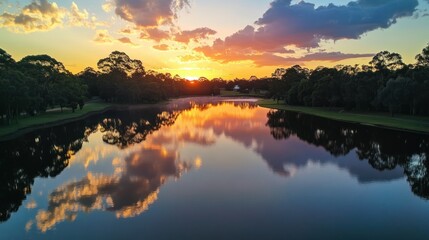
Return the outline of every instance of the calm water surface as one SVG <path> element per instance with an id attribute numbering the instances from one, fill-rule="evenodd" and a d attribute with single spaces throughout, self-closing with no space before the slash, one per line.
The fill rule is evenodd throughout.
<path id="1" fill-rule="evenodd" d="M 231 102 L 216 98 L 191 98 L 177 100 L 164 107 L 140 108 L 111 112 L 66 125 L 37 131 L 14 140 L 0 143 L 0 239 L 378 239 L 429 239 L 429 136 L 412 134 L 341 123 L 300 114 L 256 107 L 253 102 L 241 101 Z"/>

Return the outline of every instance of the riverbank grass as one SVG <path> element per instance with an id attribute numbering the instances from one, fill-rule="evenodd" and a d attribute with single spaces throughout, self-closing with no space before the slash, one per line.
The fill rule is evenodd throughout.
<path id="1" fill-rule="evenodd" d="M 111 104 L 96 102 L 85 104 L 82 110 L 78 109 L 73 113 L 71 109 L 64 108 L 63 112 L 59 109 L 52 110 L 37 116 L 19 118 L 17 123 L 13 122 L 11 125 L 0 126 L 0 137 L 12 134 L 20 130 L 39 126 L 51 124 L 56 122 L 70 120 L 81 117 L 89 113 L 102 111 L 111 106 Z"/>
<path id="2" fill-rule="evenodd" d="M 222 89 L 221 88 L 219 97 L 262 97 L 264 96 L 258 93 L 252 92 L 247 93 L 243 93 L 235 91 L 230 91 Z"/>
<path id="3" fill-rule="evenodd" d="M 291 106 L 280 103 L 279 104 L 275 101 L 270 99 L 265 99 L 257 101 L 259 106 L 267 108 L 299 112 L 307 114 L 335 120 L 379 127 L 411 131 L 429 133 L 429 117 L 421 117 L 401 115 L 396 115 L 392 117 L 387 113 L 369 113 L 347 112 L 340 109 L 332 110 L 334 109 L 306 107 Z"/>

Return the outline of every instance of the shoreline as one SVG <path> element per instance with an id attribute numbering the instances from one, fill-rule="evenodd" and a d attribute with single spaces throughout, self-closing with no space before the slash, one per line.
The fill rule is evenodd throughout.
<path id="1" fill-rule="evenodd" d="M 113 104 L 101 102 L 94 102 L 86 104 L 83 110 L 76 109 L 75 113 L 71 113 L 69 109 L 64 112 L 55 112 L 49 111 L 37 116 L 18 119 L 18 123 L 14 123 L 10 125 L 0 126 L 0 142 L 11 140 L 36 130 L 45 128 L 58 126 L 87 118 L 98 114 L 102 114 L 110 110 L 117 111 L 123 110 L 128 111 L 157 107 L 168 107 L 171 102 L 178 100 L 187 101 L 194 98 L 208 98 L 227 99 L 227 97 L 219 96 L 189 96 L 185 97 L 174 98 L 156 103 L 130 104 L 119 104 L 115 103 Z M 88 111 L 80 114 L 80 111 L 84 111 L 84 110 Z M 92 110 L 87 109 L 92 107 L 96 109 Z M 229 98 L 240 98 L 239 96 Z"/>
<path id="2" fill-rule="evenodd" d="M 102 114 L 108 111 L 129 111 L 157 107 L 168 107 L 171 101 L 180 100 L 188 100 L 195 97 L 182 97 L 180 98 L 175 98 L 155 103 L 129 104 L 124 104 L 97 102 L 87 103 L 82 110 L 77 109 L 74 114 L 68 109 L 63 112 L 46 112 L 40 115 L 32 117 L 18 119 L 18 123 L 14 123 L 10 125 L 0 126 L 0 142 L 8 141 L 34 131 L 45 128 L 58 126 L 69 123 L 81 120 L 95 115 Z M 92 107 L 96 109 L 92 110 L 87 109 Z M 88 112 L 81 113 L 81 111 L 85 110 Z M 202 97 L 206 99 L 206 96 Z"/>
<path id="3" fill-rule="evenodd" d="M 271 109 L 291 111 L 315 116 L 343 122 L 387 129 L 403 131 L 429 135 L 429 118 L 408 116 L 392 117 L 378 113 L 360 113 L 346 112 L 342 111 L 338 112 L 324 108 L 317 108 L 294 106 L 290 106 L 282 104 L 277 104 L 274 100 L 257 98 L 256 104 L 261 107 Z M 28 118 L 28 121 L 42 121 L 39 123 L 28 123 L 23 126 L 15 125 L 14 124 L 0 127 L 0 142 L 10 140 L 21 136 L 36 130 L 49 127 L 53 127 L 81 120 L 98 114 L 102 114 L 111 110 L 132 110 L 145 108 L 166 106 L 173 100 L 179 99 L 186 100 L 193 97 L 183 97 L 169 100 L 157 103 L 148 104 L 126 105 L 102 103 L 89 103 L 87 107 L 97 108 L 93 110 L 88 110 L 84 113 L 80 114 L 78 109 L 74 114 L 69 112 L 63 113 L 45 113 L 39 116 Z M 231 98 L 235 98 L 239 99 L 245 96 L 217 96 L 216 98 L 224 99 Z M 51 115 L 60 119 L 53 119 L 43 120 L 43 118 L 52 117 Z M 99 104 L 102 106 L 91 106 L 90 104 L 95 105 Z M 20 119 L 20 121 L 25 121 L 25 119 Z M 6 128 L 10 128 L 9 132 Z M 246 96 L 252 98 L 251 96 Z"/>
<path id="4" fill-rule="evenodd" d="M 367 126 L 375 127 L 393 130 L 396 130 L 429 135 L 429 118 L 423 117 L 419 117 L 398 115 L 394 117 L 389 116 L 378 113 L 363 113 L 343 112 L 345 111 L 338 112 L 324 108 L 317 108 L 297 106 L 292 106 L 281 104 L 277 104 L 274 100 L 268 99 L 261 99 L 256 103 L 261 107 L 271 109 L 291 111 L 315 116 L 332 120 Z"/>
<path id="5" fill-rule="evenodd" d="M 78 115 L 80 110 L 79 109 L 75 111 L 76 116 L 71 116 L 69 117 L 67 116 L 74 113 L 59 113 L 60 119 L 54 119 L 46 121 L 40 123 L 28 124 L 21 127 L 14 124 L 9 125 L 5 126 L 1 126 L 0 129 L 1 130 L 5 131 L 5 133 L 0 133 L 0 142 L 10 140 L 21 136 L 36 130 L 44 128 L 53 127 L 81 120 L 95 115 L 104 113 L 115 108 L 117 106 L 103 103 L 104 106 L 99 106 L 99 108 Z M 45 113 L 39 116 L 32 117 L 27 119 L 34 121 L 35 120 L 39 120 L 50 115 L 58 114 L 58 112 L 54 113 Z M 3 129 L 10 128 L 12 129 L 9 131 Z M 17 121 L 21 121 L 24 119 L 20 119 Z"/>

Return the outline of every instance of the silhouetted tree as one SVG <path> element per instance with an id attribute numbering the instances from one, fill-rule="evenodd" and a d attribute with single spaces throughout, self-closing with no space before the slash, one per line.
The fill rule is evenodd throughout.
<path id="1" fill-rule="evenodd" d="M 417 64 L 419 66 L 429 68 L 429 42 L 428 45 L 423 49 L 421 53 L 416 56 Z"/>
<path id="2" fill-rule="evenodd" d="M 108 73 L 116 71 L 123 72 L 130 76 L 134 74 L 139 74 L 143 75 L 145 74 L 145 70 L 140 60 L 135 60 L 130 58 L 126 53 L 117 51 L 114 51 L 106 58 L 99 60 L 97 64 L 98 67 L 102 73 Z"/>

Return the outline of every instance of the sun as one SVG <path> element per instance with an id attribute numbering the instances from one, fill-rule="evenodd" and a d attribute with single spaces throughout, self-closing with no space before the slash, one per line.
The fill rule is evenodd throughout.
<path id="1" fill-rule="evenodd" d="M 199 79 L 199 77 L 193 76 L 188 76 L 184 77 L 184 78 L 190 81 L 194 81 Z"/>

